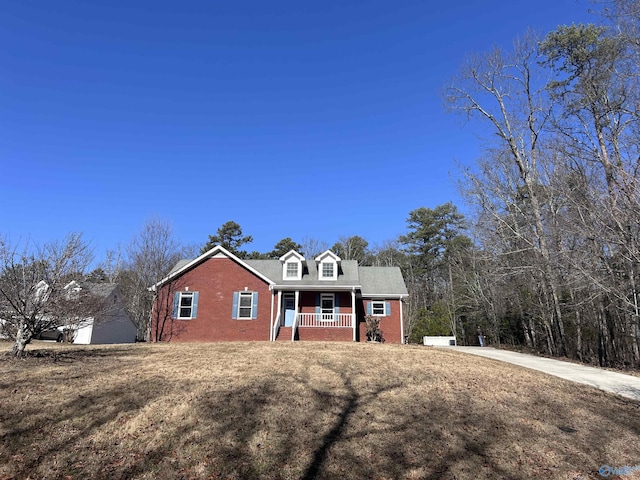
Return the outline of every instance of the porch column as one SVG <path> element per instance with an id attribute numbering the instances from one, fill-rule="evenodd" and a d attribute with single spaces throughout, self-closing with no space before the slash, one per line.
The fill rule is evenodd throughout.
<path id="1" fill-rule="evenodd" d="M 400 318 L 401 340 L 401 344 L 405 343 L 404 331 L 403 314 L 403 299 L 401 296 L 399 299 Z"/>
<path id="2" fill-rule="evenodd" d="M 295 308 L 293 325 L 292 332 L 292 339 L 291 337 L 292 342 L 295 341 L 295 336 L 296 330 L 298 327 L 298 320 L 299 298 L 299 291 L 295 289 L 294 296 L 294 308 Z"/>
<path id="3" fill-rule="evenodd" d="M 282 295 L 282 291 L 278 289 L 277 296 L 277 308 L 276 321 L 279 322 L 281 321 L 281 317 Z M 275 331 L 275 321 L 272 327 L 272 332 L 271 334 L 274 342 L 276 340 Z"/>
<path id="4" fill-rule="evenodd" d="M 273 333 L 274 327 L 273 329 L 274 315 L 274 302 L 275 292 L 273 291 L 271 286 L 269 286 L 269 289 L 271 293 L 271 299 L 270 320 L 270 341 L 273 341 Z"/>
<path id="5" fill-rule="evenodd" d="M 357 338 L 357 333 L 356 331 L 357 327 L 356 316 L 355 295 L 355 290 L 353 289 L 352 288 L 351 295 L 352 318 L 353 334 L 353 341 L 355 342 Z"/>

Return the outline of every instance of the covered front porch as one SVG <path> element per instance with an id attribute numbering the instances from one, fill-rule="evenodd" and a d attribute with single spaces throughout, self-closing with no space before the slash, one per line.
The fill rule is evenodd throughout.
<path id="1" fill-rule="evenodd" d="M 274 291 L 275 315 L 272 323 L 270 341 L 286 339 L 291 341 L 308 339 L 316 340 L 320 339 L 331 340 L 356 341 L 356 332 L 357 323 L 356 292 L 355 288 L 343 289 L 324 289 L 308 290 L 285 288 Z"/>

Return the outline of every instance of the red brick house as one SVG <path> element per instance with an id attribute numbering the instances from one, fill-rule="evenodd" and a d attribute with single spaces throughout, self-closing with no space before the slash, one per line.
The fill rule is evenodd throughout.
<path id="1" fill-rule="evenodd" d="M 380 326 L 384 342 L 403 343 L 403 299 L 408 295 L 400 269 L 396 267 L 373 267 L 359 266 L 355 260 L 342 260 L 329 249 L 313 259 L 307 259 L 293 250 L 276 260 L 242 260 L 222 247 L 217 246 L 194 260 L 181 260 L 167 277 L 150 288 L 156 293 L 153 315 L 151 341 L 250 341 L 301 340 L 366 341 L 365 315 L 369 314 L 380 318 Z"/>

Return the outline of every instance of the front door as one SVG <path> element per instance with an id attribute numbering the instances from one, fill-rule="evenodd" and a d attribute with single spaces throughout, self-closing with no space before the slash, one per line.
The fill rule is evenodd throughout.
<path id="1" fill-rule="evenodd" d="M 286 295 L 284 298 L 284 326 L 289 326 L 287 327 L 293 326 L 295 315 L 295 299 L 293 295 Z"/>
<path id="2" fill-rule="evenodd" d="M 334 294 L 321 294 L 321 316 L 320 321 L 325 322 L 331 322 L 335 321 L 334 310 L 335 303 L 335 299 Z"/>

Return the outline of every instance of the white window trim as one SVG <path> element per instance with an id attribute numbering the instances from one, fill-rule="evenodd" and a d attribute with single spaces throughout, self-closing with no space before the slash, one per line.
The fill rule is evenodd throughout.
<path id="1" fill-rule="evenodd" d="M 188 320 L 193 319 L 193 310 L 195 297 L 194 292 L 179 292 L 178 302 L 177 309 L 177 314 L 176 319 L 181 320 Z M 191 303 L 189 307 L 182 307 L 182 301 L 183 297 L 191 297 Z M 182 316 L 182 308 L 189 308 L 189 316 Z"/>
<path id="2" fill-rule="evenodd" d="M 236 316 L 236 320 L 252 320 L 253 296 L 253 292 L 248 292 L 240 291 L 238 297 L 238 302 Z M 242 306 L 242 297 L 249 298 L 249 306 Z M 249 316 L 241 316 L 241 308 L 246 309 L 248 308 L 249 312 Z"/>
<path id="3" fill-rule="evenodd" d="M 284 264 L 284 278 L 288 280 L 301 280 L 301 262 L 296 260 L 287 260 Z M 289 265 L 296 265 L 296 270 L 295 275 L 291 275 L 288 268 Z"/>
<path id="4" fill-rule="evenodd" d="M 381 316 L 386 316 L 386 302 L 383 300 L 372 300 L 371 303 L 371 308 L 372 316 L 376 316 L 380 317 Z M 376 304 L 381 305 L 382 314 L 377 314 L 375 313 L 376 309 Z M 380 308 L 377 309 L 380 310 Z"/>
<path id="5" fill-rule="evenodd" d="M 336 280 L 337 278 L 337 262 L 336 262 L 332 260 L 322 260 L 319 265 L 319 279 L 322 280 Z M 324 273 L 324 266 L 325 264 L 329 264 L 333 265 L 333 275 L 331 276 L 325 276 Z"/>

